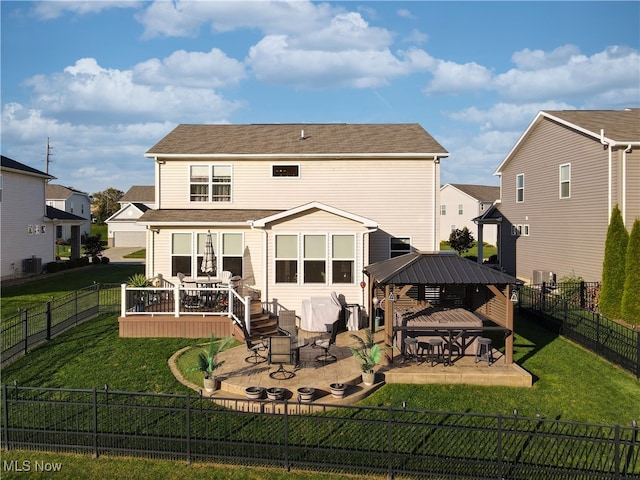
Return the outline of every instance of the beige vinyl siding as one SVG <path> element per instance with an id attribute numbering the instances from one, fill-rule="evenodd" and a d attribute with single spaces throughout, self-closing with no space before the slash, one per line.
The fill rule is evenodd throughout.
<path id="1" fill-rule="evenodd" d="M 478 200 L 450 185 L 446 185 L 440 192 L 440 205 L 446 205 L 446 215 L 440 215 L 440 209 L 438 212 L 440 225 L 439 236 L 439 241 L 448 241 L 451 233 L 451 226 L 455 225 L 456 229 L 462 230 L 465 226 L 472 233 L 475 240 L 478 240 L 478 226 L 471 220 L 485 212 L 480 210 Z M 497 242 L 497 227 L 494 225 L 485 225 L 483 229 L 483 237 L 484 241 L 495 246 Z M 463 206 L 463 214 L 459 216 L 458 208 L 461 203 Z"/>
<path id="2" fill-rule="evenodd" d="M 506 250 L 503 254 L 503 259 L 511 254 L 514 240 L 517 251 L 517 264 L 514 272 L 520 279 L 531 280 L 534 270 L 553 271 L 559 279 L 565 276 L 580 276 L 589 281 L 600 279 L 608 219 L 607 178 L 608 153 L 599 142 L 544 119 L 531 133 L 528 139 L 513 156 L 503 173 L 502 184 L 502 204 L 500 208 L 506 222 L 502 233 Z M 571 197 L 564 199 L 559 199 L 559 165 L 571 163 Z M 525 176 L 524 203 L 515 203 L 515 177 L 522 172 Z M 530 236 L 511 237 L 510 225 L 529 225 Z M 512 262 L 506 261 L 504 266 L 510 274 L 514 266 Z"/>
<path id="3" fill-rule="evenodd" d="M 294 159 L 290 160 L 254 160 L 248 159 L 229 161 L 222 159 L 218 161 L 199 160 L 203 163 L 233 164 L 232 202 L 197 203 L 189 202 L 189 166 L 197 162 L 189 160 L 167 160 L 165 165 L 159 165 L 162 208 L 231 208 L 238 209 L 255 208 L 286 209 L 316 201 L 377 221 L 381 231 L 385 231 L 373 245 L 372 259 L 383 260 L 388 254 L 388 236 L 411 236 L 416 250 L 432 250 L 436 227 L 432 208 L 434 195 L 433 162 L 429 160 L 394 159 L 322 160 Z M 271 166 L 276 163 L 294 163 L 300 166 L 300 177 L 271 177 Z"/>
<path id="4" fill-rule="evenodd" d="M 362 256 L 365 229 L 361 224 L 325 211 L 316 210 L 270 225 L 267 230 L 268 242 L 268 251 L 266 263 L 269 271 L 268 287 L 263 290 L 263 298 L 275 298 L 280 307 L 296 310 L 299 316 L 302 311 L 302 300 L 313 297 L 328 297 L 334 290 L 338 295 L 343 295 L 347 303 L 363 304 L 361 284 L 363 264 Z M 298 247 L 300 252 L 302 248 L 303 234 L 322 234 L 327 235 L 327 272 L 329 279 L 325 284 L 306 284 L 300 280 L 301 270 L 300 259 L 298 263 L 298 271 L 299 281 L 295 284 L 280 284 L 275 282 L 275 237 L 279 234 L 285 234 L 298 235 Z M 332 234 L 355 234 L 355 251 L 354 282 L 350 284 L 332 284 L 330 279 L 331 271 L 330 239 Z"/>

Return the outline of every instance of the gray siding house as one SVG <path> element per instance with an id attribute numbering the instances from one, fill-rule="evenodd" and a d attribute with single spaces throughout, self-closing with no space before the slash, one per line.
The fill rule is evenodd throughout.
<path id="1" fill-rule="evenodd" d="M 588 281 L 600 281 L 606 236 L 611 211 L 616 204 L 621 210 L 625 224 L 630 231 L 635 219 L 640 217 L 640 109 L 627 109 L 618 111 L 540 111 L 495 172 L 500 177 L 501 197 L 497 210 L 486 214 L 486 224 L 499 222 L 499 260 L 504 271 L 525 281 L 535 283 L 571 276 L 581 277 Z"/>

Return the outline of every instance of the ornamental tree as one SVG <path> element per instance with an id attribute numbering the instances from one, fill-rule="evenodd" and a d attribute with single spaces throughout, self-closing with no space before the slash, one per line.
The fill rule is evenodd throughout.
<path id="1" fill-rule="evenodd" d="M 626 252 L 625 275 L 624 291 L 622 296 L 621 313 L 623 319 L 632 324 L 640 324 L 640 290 L 637 285 L 640 285 L 640 219 L 636 219 L 633 225 L 627 246 Z"/>
<path id="2" fill-rule="evenodd" d="M 602 286 L 599 303 L 600 312 L 607 317 L 617 319 L 621 318 L 621 309 L 622 299 L 625 283 L 625 274 L 626 252 L 629 236 L 624 224 L 619 206 L 617 204 L 612 212 L 606 238 L 602 277 Z"/>

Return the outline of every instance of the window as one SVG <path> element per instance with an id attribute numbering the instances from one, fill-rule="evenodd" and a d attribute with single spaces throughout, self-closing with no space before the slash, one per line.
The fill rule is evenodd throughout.
<path id="1" fill-rule="evenodd" d="M 272 165 L 272 177 L 299 177 L 299 165 Z"/>
<path id="2" fill-rule="evenodd" d="M 222 269 L 230 272 L 234 275 L 243 275 L 243 251 L 244 249 L 243 234 L 239 233 L 222 233 Z"/>
<path id="3" fill-rule="evenodd" d="M 560 198 L 570 198 L 570 177 L 571 173 L 570 168 L 570 164 L 563 164 L 565 165 L 560 165 L 559 170 L 559 180 L 560 184 L 559 186 L 560 194 Z"/>
<path id="4" fill-rule="evenodd" d="M 56 233 L 55 235 L 56 239 L 61 239 L 63 235 L 63 233 L 62 226 L 58 225 L 57 227 L 56 225 Z"/>
<path id="5" fill-rule="evenodd" d="M 530 225 L 526 224 L 522 226 L 522 234 L 525 236 L 529 236 L 529 226 Z"/>
<path id="6" fill-rule="evenodd" d="M 520 203 L 524 202 L 524 174 L 518 174 L 516 177 L 516 203 Z"/>
<path id="7" fill-rule="evenodd" d="M 276 283 L 297 283 L 297 269 L 298 247 L 298 235 L 276 235 L 275 240 L 276 274 Z"/>
<path id="8" fill-rule="evenodd" d="M 231 202 L 231 186 L 232 182 L 231 169 L 231 165 L 192 165 L 190 168 L 190 202 Z"/>
<path id="9" fill-rule="evenodd" d="M 442 204 L 440 207 L 440 214 L 442 215 L 446 215 L 446 205 Z"/>
<path id="10" fill-rule="evenodd" d="M 517 225 L 511 225 L 511 235 L 514 236 L 518 235 L 518 232 Z"/>
<path id="11" fill-rule="evenodd" d="M 459 215 L 463 215 L 463 204 L 459 204 L 458 207 L 458 213 Z"/>
<path id="12" fill-rule="evenodd" d="M 451 233 L 455 232 L 457 228 L 456 229 L 456 225 L 451 225 L 450 228 L 450 233 Z"/>
<path id="13" fill-rule="evenodd" d="M 411 243 L 410 238 L 390 238 L 390 256 L 391 258 L 406 254 L 411 252 Z"/>
<path id="14" fill-rule="evenodd" d="M 326 283 L 326 235 L 303 235 L 304 276 L 304 283 Z"/>
<path id="15" fill-rule="evenodd" d="M 355 235 L 332 235 L 332 242 L 331 252 L 332 260 L 332 283 L 353 283 L 355 278 Z"/>
<path id="16" fill-rule="evenodd" d="M 192 273 L 191 264 L 191 254 L 192 250 L 191 239 L 192 238 L 191 233 L 172 233 L 171 253 L 172 271 L 171 269 L 172 276 L 176 276 L 180 272 L 190 277 Z"/>

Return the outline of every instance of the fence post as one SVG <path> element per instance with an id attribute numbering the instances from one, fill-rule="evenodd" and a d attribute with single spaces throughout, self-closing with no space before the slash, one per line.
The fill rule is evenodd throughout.
<path id="1" fill-rule="evenodd" d="M 23 328 L 24 348 L 24 354 L 26 355 L 28 352 L 28 309 L 24 309 L 23 312 L 24 313 L 23 320 Z"/>
<path id="2" fill-rule="evenodd" d="M 545 300 L 546 286 L 546 282 L 542 282 L 542 286 L 540 292 L 540 312 L 544 313 L 545 309 L 545 303 L 544 298 Z"/>
<path id="3" fill-rule="evenodd" d="M 76 290 L 74 290 L 74 308 L 75 324 L 77 327 L 78 323 L 78 291 Z"/>
<path id="4" fill-rule="evenodd" d="M 287 472 L 290 472 L 290 468 L 289 459 L 290 455 L 289 448 L 289 413 L 288 400 L 284 398 L 284 429 L 285 463 L 285 468 Z"/>
<path id="5" fill-rule="evenodd" d="M 586 303 L 586 297 L 585 299 L 586 293 L 585 282 L 581 280 L 580 285 L 580 308 L 584 310 Z"/>
<path id="6" fill-rule="evenodd" d="M 622 467 L 620 457 L 620 445 L 621 441 L 620 436 L 620 425 L 615 425 L 614 430 L 615 433 L 614 448 L 615 477 L 613 477 L 617 480 L 621 478 L 620 473 L 621 475 L 621 469 Z"/>
<path id="7" fill-rule="evenodd" d="M 5 383 L 2 387 L 2 394 L 3 424 L 3 428 L 4 448 L 7 452 L 9 450 L 8 427 L 9 418 L 8 399 L 8 389 Z"/>
<path id="8" fill-rule="evenodd" d="M 98 423 L 97 390 L 95 387 L 93 390 L 93 440 L 94 458 L 98 458 Z"/>
<path id="9" fill-rule="evenodd" d="M 637 329 L 632 330 L 635 332 L 636 336 L 636 344 L 637 342 L 636 351 L 636 375 L 640 380 L 640 331 Z"/>
<path id="10" fill-rule="evenodd" d="M 393 457 L 392 453 L 393 445 L 393 413 L 392 408 L 390 405 L 388 408 L 388 426 L 387 430 L 388 436 L 388 478 L 389 480 L 393 479 Z"/>
<path id="11" fill-rule="evenodd" d="M 186 459 L 187 465 L 191 465 L 191 442 L 190 440 L 191 436 L 191 432 L 190 425 L 191 421 L 190 416 L 191 416 L 190 403 L 190 393 L 187 393 L 186 398 L 186 420 L 185 418 L 186 424 L 186 446 L 187 450 L 186 455 Z"/>
<path id="12" fill-rule="evenodd" d="M 46 340 L 51 340 L 52 313 L 51 310 L 51 301 L 46 302 Z"/>
<path id="13" fill-rule="evenodd" d="M 502 446 L 502 420 L 503 418 L 500 412 L 497 417 L 497 445 L 496 449 L 497 459 L 497 480 L 503 480 L 503 469 Z"/>

